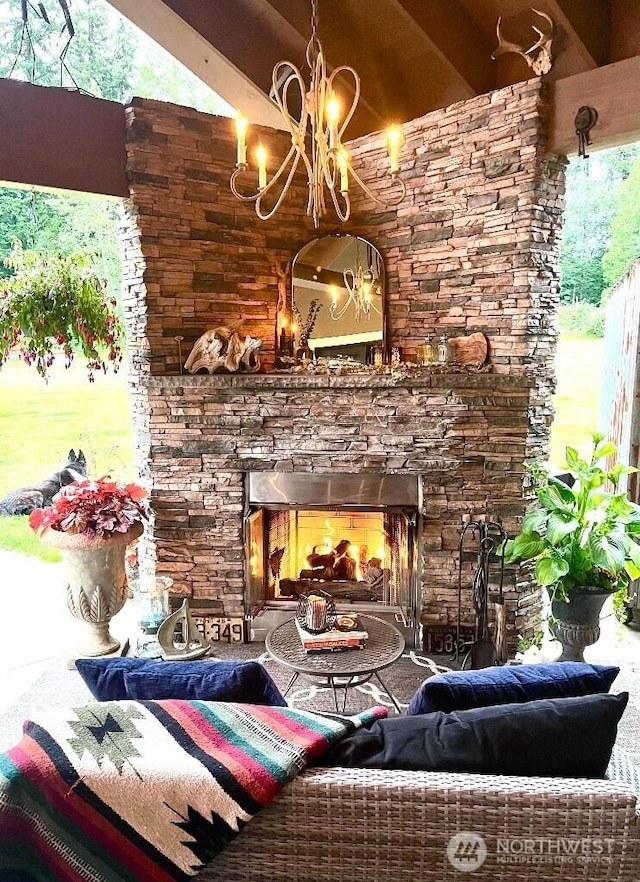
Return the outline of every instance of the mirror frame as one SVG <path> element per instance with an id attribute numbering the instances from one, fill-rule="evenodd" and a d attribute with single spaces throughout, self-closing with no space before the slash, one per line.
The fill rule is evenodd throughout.
<path id="1" fill-rule="evenodd" d="M 303 358 L 312 359 L 316 348 L 300 337 L 299 330 L 296 334 L 295 309 L 295 288 L 296 278 L 304 280 L 303 276 L 296 276 L 296 266 L 311 266 L 299 263 L 300 256 L 309 252 L 316 243 L 338 241 L 360 243 L 374 251 L 379 268 L 376 286 L 380 288 L 380 326 L 373 339 L 369 340 L 325 346 L 318 350 L 320 357 L 349 359 L 353 363 L 373 363 L 373 351 L 378 348 L 383 355 L 386 350 L 386 270 L 383 256 L 377 247 L 362 236 L 352 233 L 337 232 L 312 239 L 301 248 L 292 259 L 288 295 L 284 308 L 278 311 L 276 326 L 276 356 L 280 364 L 290 364 Z M 339 273 L 341 286 L 346 289 L 343 279 L 343 274 L 347 267 L 337 270 L 327 267 L 326 272 Z M 344 251 L 344 247 L 337 251 L 337 256 Z M 353 327 L 356 321 L 352 321 L 347 327 Z M 315 283 L 319 280 L 313 276 L 311 280 Z M 335 336 L 343 337 L 348 335 L 343 333 Z M 313 340 L 312 333 L 308 337 Z"/>

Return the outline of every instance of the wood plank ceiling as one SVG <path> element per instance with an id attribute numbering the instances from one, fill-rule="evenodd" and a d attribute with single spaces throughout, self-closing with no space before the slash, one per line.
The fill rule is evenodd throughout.
<path id="1" fill-rule="evenodd" d="M 347 135 L 352 137 L 382 128 L 391 121 L 404 122 L 441 107 L 533 76 L 522 56 L 506 54 L 493 61 L 491 55 L 497 46 L 496 21 L 501 15 L 504 37 L 528 48 L 537 37 L 531 27 L 541 22 L 527 0 L 319 0 L 319 34 L 330 65 L 351 64 L 362 78 L 362 98 Z M 255 119 L 259 114 L 251 106 L 257 98 L 264 105 L 270 89 L 273 65 L 284 58 L 304 69 L 304 52 L 310 33 L 310 3 L 303 0 L 112 0 L 109 1 L 182 60 L 233 106 Z M 555 61 L 547 79 L 555 81 L 640 54 L 640 2 L 636 0 L 539 0 L 535 7 L 553 17 L 558 29 L 553 46 Z M 245 90 L 238 88 L 238 81 L 248 84 Z"/>

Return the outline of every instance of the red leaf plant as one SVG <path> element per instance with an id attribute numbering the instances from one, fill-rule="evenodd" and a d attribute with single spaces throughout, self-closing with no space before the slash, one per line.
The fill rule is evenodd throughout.
<path id="1" fill-rule="evenodd" d="M 117 532 L 126 533 L 135 524 L 149 516 L 144 501 L 148 494 L 143 488 L 133 483 L 122 486 L 112 481 L 108 475 L 98 479 L 83 479 L 64 486 L 53 498 L 52 504 L 44 508 L 34 509 L 29 518 L 30 527 L 36 532 L 40 532 L 47 528 L 69 533 L 105 537 Z"/>

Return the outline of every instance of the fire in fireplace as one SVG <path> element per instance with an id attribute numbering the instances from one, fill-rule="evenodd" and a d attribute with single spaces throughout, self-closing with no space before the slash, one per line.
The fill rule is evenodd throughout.
<path id="1" fill-rule="evenodd" d="M 320 586 L 337 600 L 397 603 L 402 582 L 410 578 L 408 554 L 409 548 L 407 519 L 401 513 L 389 512 L 354 511 L 340 508 L 331 510 L 267 510 L 265 514 L 267 595 L 269 600 L 288 598 Z"/>
<path id="2" fill-rule="evenodd" d="M 251 608 L 256 614 L 263 606 L 278 607 L 318 588 L 330 593 L 338 604 L 398 613 L 404 621 L 414 626 L 417 612 L 417 553 L 420 483 L 416 476 L 385 475 L 315 474 L 253 472 L 248 474 L 246 524 L 247 583 L 251 592 Z"/>

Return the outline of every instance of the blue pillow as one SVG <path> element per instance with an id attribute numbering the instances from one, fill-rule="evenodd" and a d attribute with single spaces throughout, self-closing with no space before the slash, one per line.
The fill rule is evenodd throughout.
<path id="1" fill-rule="evenodd" d="M 407 711 L 407 716 L 441 711 L 447 713 L 454 711 L 497 704 L 518 703 L 547 698 L 571 697 L 608 692 L 619 671 L 619 667 L 594 665 L 578 662 L 554 662 L 543 664 L 531 664 L 489 668 L 470 671 L 454 671 L 436 675 L 423 682 L 412 698 Z"/>
<path id="2" fill-rule="evenodd" d="M 447 714 L 439 712 L 413 717 L 400 716 L 377 721 L 368 729 L 360 729 L 333 745 L 320 759 L 321 765 L 384 769 L 395 769 L 508 775 L 604 778 L 616 737 L 618 723 L 628 701 L 628 692 L 617 695 L 599 694 L 568 698 L 545 699 L 522 703 L 476 708 Z"/>
<path id="3" fill-rule="evenodd" d="M 256 661 L 198 661 L 190 662 L 170 661 L 166 662 L 125 657 L 112 659 L 98 658 L 77 660 L 76 664 L 78 671 L 94 697 L 100 701 L 131 699 L 140 700 L 156 700 L 169 699 L 227 701 L 274 706 L 287 706 L 285 700 L 266 669 Z"/>

